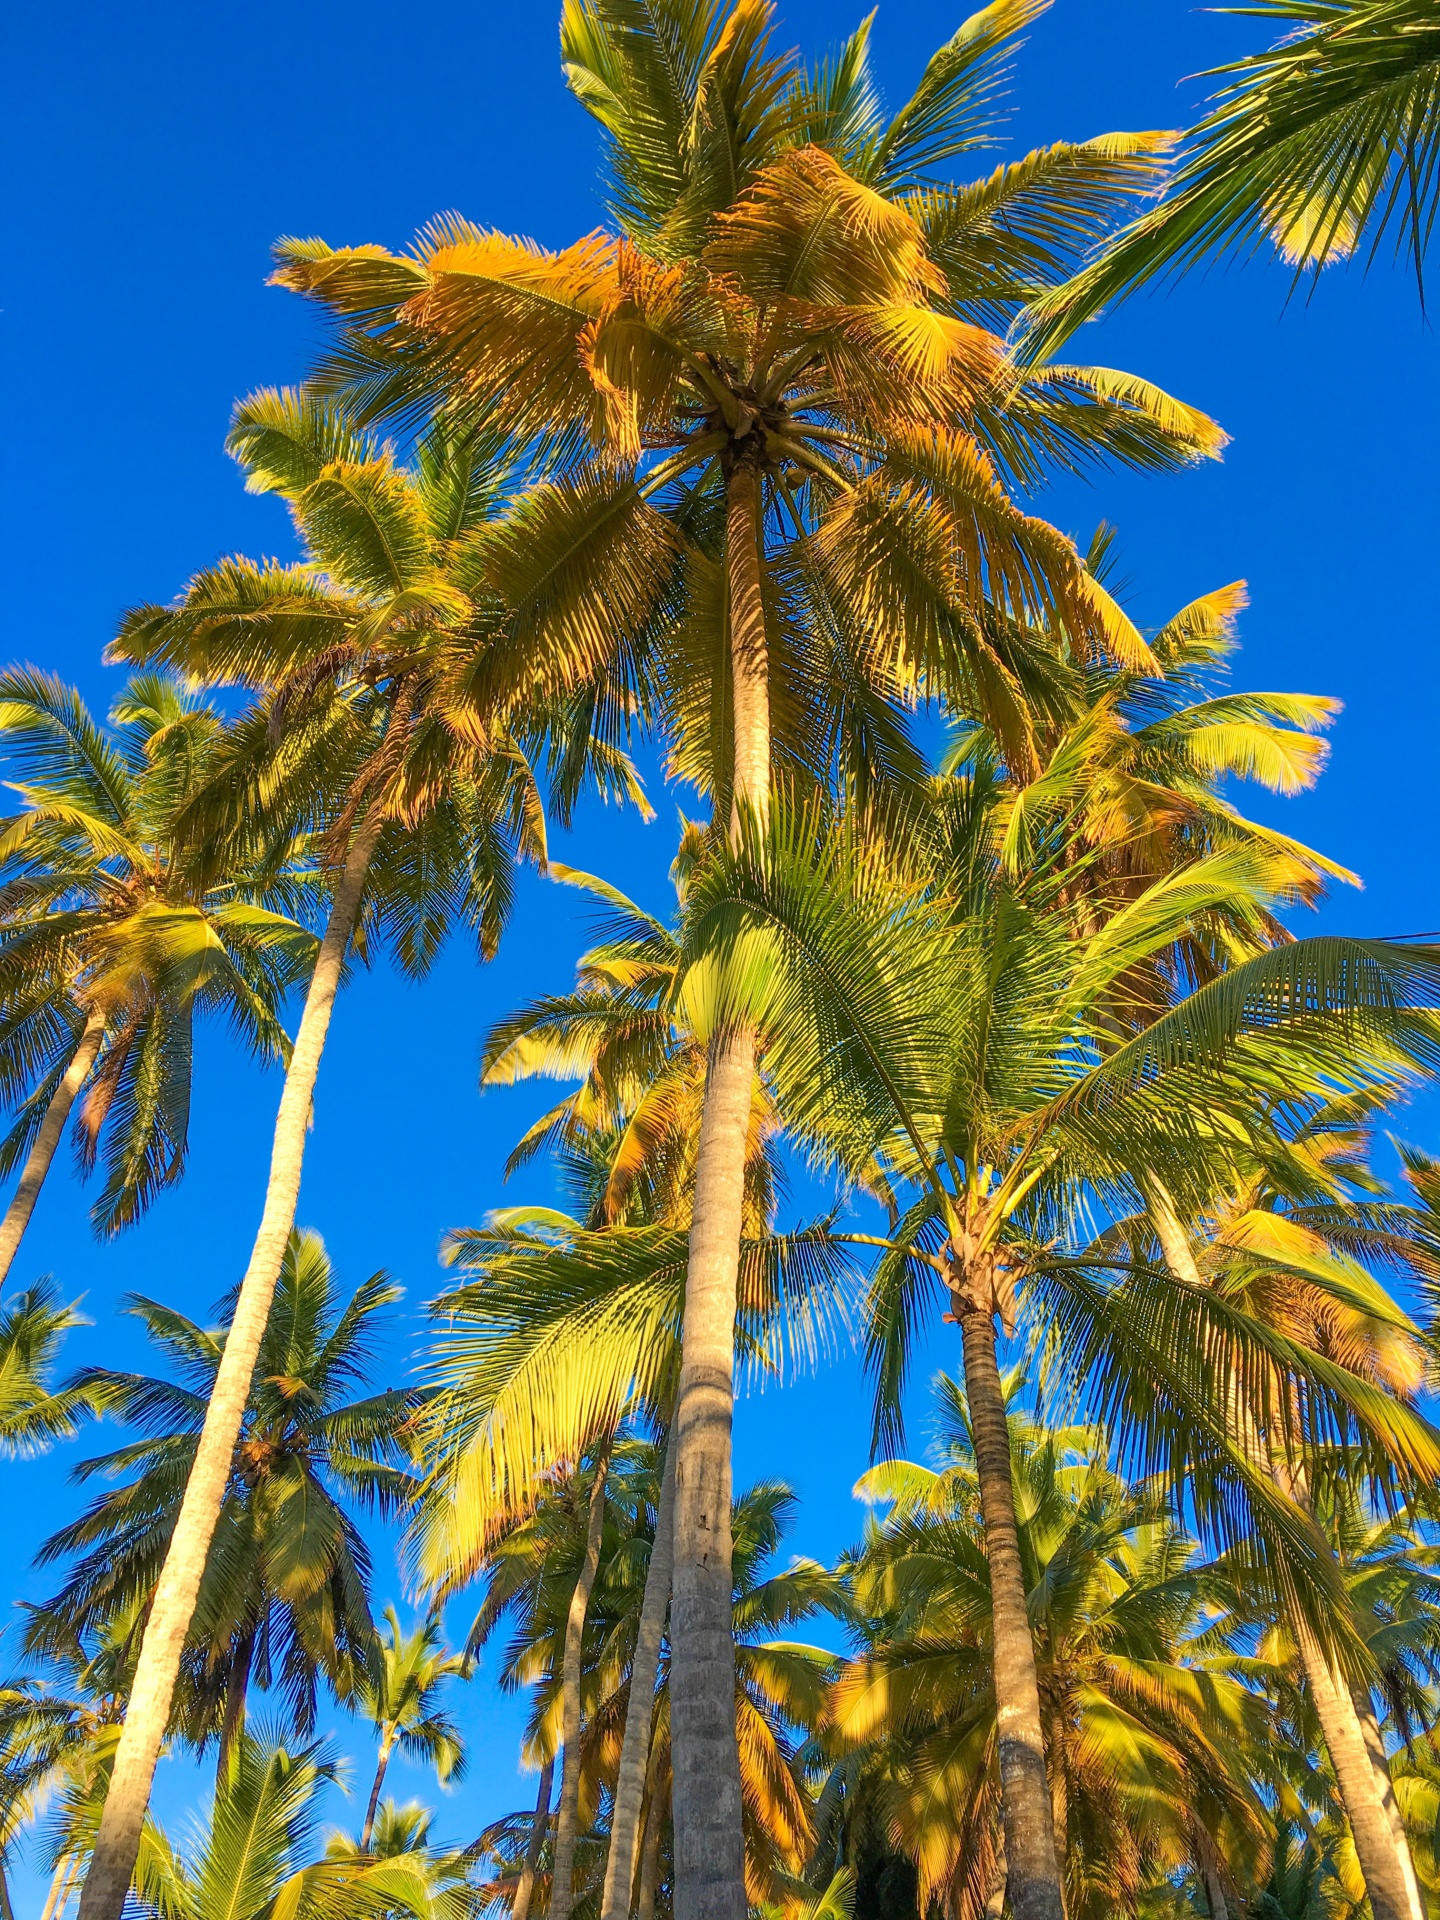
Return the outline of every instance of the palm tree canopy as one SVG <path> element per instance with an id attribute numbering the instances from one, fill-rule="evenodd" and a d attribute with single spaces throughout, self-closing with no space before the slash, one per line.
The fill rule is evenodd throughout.
<path id="1" fill-rule="evenodd" d="M 1399 254 L 1408 254 L 1423 298 L 1423 267 L 1440 196 L 1440 25 L 1428 0 L 1252 0 L 1247 6 L 1225 9 L 1265 21 L 1281 36 L 1269 50 L 1213 71 L 1225 82 L 1211 110 L 1188 135 L 1162 201 L 1127 225 L 1071 281 L 1040 296 L 1030 320 L 1028 351 L 1047 352 L 1099 309 L 1160 272 L 1182 270 L 1216 249 L 1240 249 L 1268 242 L 1300 273 L 1352 256 L 1368 238 L 1372 257 L 1390 234 Z"/>
<path id="2" fill-rule="evenodd" d="M 98 725 L 75 691 L 41 670 L 17 667 L 0 676 L 0 735 L 9 754 L 22 807 L 0 824 L 0 1087 L 16 1118 L 0 1149 L 0 1174 L 24 1160 L 91 1012 L 104 1015 L 104 1040 L 75 1117 L 81 1168 L 104 1162 L 105 1182 L 92 1216 L 103 1233 L 131 1223 L 183 1170 L 187 1140 L 195 1011 L 218 1014 L 262 1060 L 289 1058 L 280 1005 L 312 965 L 316 943 L 305 926 L 307 861 L 301 828 L 276 809 L 265 834 L 195 839 L 186 817 L 199 793 L 212 788 L 233 742 L 220 712 L 162 673 L 137 674 L 115 702 L 110 729 Z"/>
<path id="3" fill-rule="evenodd" d="M 1066 1818 L 1067 1911 L 1097 1915 L 1132 1909 L 1145 1887 L 1189 1861 L 1195 1819 L 1231 1848 L 1246 1878 L 1264 1858 L 1269 1821 L 1260 1791 L 1268 1723 L 1263 1701 L 1226 1668 L 1226 1649 L 1212 1629 L 1221 1611 L 1206 1570 L 1175 1521 L 1167 1488 L 1125 1486 L 1109 1466 L 1102 1433 L 1044 1426 L 1012 1404 L 1010 1422 L 1016 1509 L 1047 1738 L 1047 1764 Z M 869 1742 L 887 1781 L 893 1833 L 920 1866 L 922 1890 L 973 1916 L 982 1910 L 994 1876 L 1000 1834 L 994 1700 L 989 1678 L 989 1578 L 963 1391 L 944 1377 L 937 1385 L 937 1470 L 897 1460 L 871 1470 L 856 1491 L 884 1513 L 848 1564 L 864 1626 L 862 1650 L 836 1681 L 831 1721 L 842 1748 Z"/>
<path id="4" fill-rule="evenodd" d="M 208 1740 L 231 1685 L 279 1688 L 298 1727 L 312 1726 L 320 1676 L 345 1700 L 370 1676 L 381 1655 L 368 1600 L 371 1558 L 346 1503 L 394 1514 L 409 1496 L 401 1439 L 416 1399 L 410 1389 L 364 1392 L 385 1310 L 400 1294 L 385 1274 L 377 1274 L 346 1298 L 317 1234 L 296 1232 L 287 1251 L 187 1649 L 187 1682 L 176 1714 L 188 1739 Z M 232 1295 L 221 1303 L 221 1326 L 213 1331 L 151 1300 L 134 1298 L 130 1306 L 174 1370 L 166 1377 L 87 1368 L 79 1380 L 105 1411 L 138 1427 L 143 1437 L 76 1467 L 76 1478 L 122 1481 L 43 1543 L 41 1562 L 70 1561 L 64 1585 L 31 1616 L 26 1642 L 40 1651 L 103 1635 L 110 1621 L 132 1619 L 153 1592 L 173 1529 L 223 1344 Z"/>

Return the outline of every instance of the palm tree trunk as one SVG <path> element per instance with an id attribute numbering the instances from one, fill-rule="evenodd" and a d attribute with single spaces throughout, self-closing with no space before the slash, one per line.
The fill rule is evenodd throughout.
<path id="1" fill-rule="evenodd" d="M 1410 1844 L 1399 1805 L 1373 1702 L 1367 1690 L 1352 1688 L 1350 1693 L 1363 1739 L 1375 1774 L 1377 1787 L 1406 1883 L 1412 1920 L 1427 1920 L 1427 1907 L 1416 1876 Z"/>
<path id="2" fill-rule="evenodd" d="M 104 1035 L 105 1021 L 103 1014 L 95 1010 L 89 1016 L 68 1067 L 51 1098 L 27 1159 L 14 1195 L 0 1225 L 0 1288 L 5 1282 L 51 1166 L 74 1102 L 96 1059 Z"/>
<path id="3" fill-rule="evenodd" d="M 660 1876 L 660 1858 L 666 1809 L 662 1785 L 662 1769 L 659 1763 L 661 1746 L 657 1737 L 652 1747 L 644 1822 L 644 1831 L 636 1905 L 636 1920 L 654 1920 Z"/>
<path id="4" fill-rule="evenodd" d="M 581 1695 L 583 1637 L 590 1596 L 598 1567 L 603 1534 L 607 1456 L 603 1451 L 597 1461 L 590 1499 L 585 1550 L 567 1613 L 562 1662 L 562 1706 L 563 1744 L 561 1783 L 548 1920 L 568 1920 L 574 1901 L 574 1858 L 578 1829 L 581 1758 Z"/>
<path id="5" fill-rule="evenodd" d="M 629 1694 L 612 1818 L 601 1920 L 626 1920 L 630 1907 L 650 1751 L 655 1689 L 670 1593 L 673 1547 L 674 1450 L 667 1437 L 656 1524 L 631 1669 Z"/>
<path id="6" fill-rule="evenodd" d="M 542 1768 L 531 1830 L 511 1912 L 510 1920 L 527 1920 L 540 1858 L 549 1829 L 554 1763 L 553 1756 L 545 1761 Z"/>
<path id="7" fill-rule="evenodd" d="M 1029 1624 L 1015 1509 L 1007 1419 L 997 1358 L 993 1311 L 957 1291 L 952 1298 L 961 1329 L 965 1383 L 968 1398 L 992 1595 L 993 1669 L 1009 1904 L 1015 1920 L 1064 1920 L 1063 1897 L 1046 1763 L 1034 1647 Z"/>
<path id="8" fill-rule="evenodd" d="M 14 1920 L 14 1915 L 8 1883 L 8 1877 L 3 1859 L 0 1859 L 0 1920 Z"/>
<path id="9" fill-rule="evenodd" d="M 243 1635 L 238 1652 L 237 1664 L 227 1687 L 225 1708 L 220 1735 L 217 1763 L 217 1791 L 225 1778 L 231 1753 L 235 1742 L 244 1729 L 249 1679 L 254 1657 L 255 1635 L 252 1629 Z"/>
<path id="10" fill-rule="evenodd" d="M 710 1049 L 696 1167 L 682 1342 L 682 1366 L 673 1427 L 676 1456 L 674 1559 L 671 1616 L 671 1692 L 674 1835 L 674 1920 L 746 1920 L 741 1786 L 735 1725 L 731 1534 L 733 1374 L 737 1279 L 756 1050 L 754 1032 L 740 1028 L 717 1036 Z M 727 478 L 727 567 L 733 699 L 732 839 L 740 833 L 745 808 L 762 827 L 768 821 L 770 762 L 767 653 L 761 586 L 761 482 L 753 465 L 741 458 Z"/>
<path id="11" fill-rule="evenodd" d="M 62 1912 L 71 1891 L 79 1865 L 78 1858 L 66 1854 L 57 1864 L 49 1889 L 41 1920 L 54 1920 Z"/>
<path id="12" fill-rule="evenodd" d="M 370 1851 L 380 1796 L 392 1751 L 394 1734 L 394 1726 L 387 1725 L 384 1729 L 378 1751 L 377 1764 L 360 1840 L 360 1851 L 366 1852 Z"/>
<path id="13" fill-rule="evenodd" d="M 96 1843 L 80 1902 L 80 1920 L 120 1920 L 134 1866 L 157 1758 L 166 1730 L 185 1642 L 229 1476 L 258 1353 L 295 1216 L 314 1088 L 341 974 L 382 821 L 374 811 L 355 832 L 334 891 L 328 921 L 309 986 L 277 1114 L 264 1210 L 219 1366 L 186 1490 L 148 1619 Z"/>
<path id="14" fill-rule="evenodd" d="M 1003 1840 L 996 1859 L 982 1913 L 982 1920 L 1001 1920 L 1006 1903 L 1008 1872 Z"/>
<path id="15" fill-rule="evenodd" d="M 1356 1855 L 1376 1920 L 1417 1920 L 1424 1912 L 1398 1813 L 1393 1826 L 1347 1681 L 1335 1671 L 1306 1622 L 1297 1614 L 1289 1621 L 1355 1844 Z M 1148 1206 L 1169 1272 L 1183 1284 L 1199 1287 L 1205 1285 L 1188 1238 L 1167 1193 L 1157 1182 L 1147 1185 Z M 1283 1463 L 1270 1461 L 1270 1471 L 1283 1492 L 1308 1509 L 1308 1501 Z M 1249 1450 L 1258 1457 L 1264 1451 L 1259 1436 L 1248 1432 L 1243 1437 Z"/>
<path id="16" fill-rule="evenodd" d="M 1306 1623 L 1298 1615 L 1291 1623 L 1315 1711 L 1337 1780 L 1375 1920 L 1411 1920 L 1412 1909 L 1409 1891 L 1372 1762 L 1347 1683 L 1335 1671 Z"/>

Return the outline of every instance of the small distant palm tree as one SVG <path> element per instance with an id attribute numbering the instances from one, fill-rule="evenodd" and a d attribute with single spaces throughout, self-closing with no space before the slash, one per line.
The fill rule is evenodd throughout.
<path id="1" fill-rule="evenodd" d="M 394 1515 L 409 1496 L 400 1442 L 414 1399 L 406 1390 L 363 1393 L 384 1311 L 400 1294 L 383 1273 L 344 1297 L 318 1235 L 297 1231 L 287 1251 L 184 1658 L 184 1684 L 177 1698 L 176 1729 L 200 1746 L 218 1737 L 222 1761 L 243 1727 L 250 1685 L 282 1690 L 292 1724 L 304 1734 L 314 1723 L 317 1685 L 322 1676 L 340 1699 L 351 1700 L 374 1672 L 380 1653 L 368 1601 L 370 1558 L 347 1503 Z M 140 1428 L 144 1437 L 78 1466 L 77 1478 L 124 1480 L 43 1543 L 42 1562 L 70 1561 L 63 1587 L 30 1614 L 26 1643 L 36 1653 L 56 1655 L 123 1625 L 128 1635 L 127 1678 L 133 1671 L 136 1642 L 174 1530 L 213 1380 L 224 1352 L 233 1292 L 222 1305 L 222 1325 L 214 1331 L 150 1300 L 129 1303 L 175 1371 L 173 1378 L 87 1368 L 78 1384 L 101 1409 Z"/>
<path id="2" fill-rule="evenodd" d="M 359 1844 L 362 1852 L 371 1848 L 385 1775 L 396 1747 L 408 1757 L 429 1764 L 442 1782 L 463 1776 L 465 1763 L 464 1747 L 456 1724 L 439 1706 L 439 1696 L 448 1680 L 467 1673 L 465 1658 L 447 1652 L 438 1621 L 433 1615 L 406 1635 L 393 1606 L 386 1606 L 376 1678 L 361 1681 L 357 1704 L 379 1734 L 377 1763 Z"/>
<path id="3" fill-rule="evenodd" d="M 56 1440 L 70 1438 L 95 1411 L 95 1396 L 88 1386 L 71 1382 L 57 1386 L 52 1378 L 58 1351 L 66 1333 L 89 1322 L 72 1306 L 58 1306 L 52 1285 L 45 1282 L 12 1297 L 0 1310 L 0 1452 L 13 1458 L 43 1451 Z"/>
<path id="4" fill-rule="evenodd" d="M 196 1824 L 188 1844 L 178 1847 L 151 1822 L 145 1828 L 135 1869 L 133 1897 L 139 1911 L 158 1920 L 269 1920 L 282 1913 L 290 1920 L 332 1920 L 337 1913 L 378 1920 L 383 1916 L 405 1916 L 407 1920 L 463 1920 L 472 1910 L 473 1892 L 453 1869 L 438 1873 L 423 1821 L 396 1823 L 399 1849 L 383 1855 L 360 1854 L 342 1844 L 320 1853 L 316 1846 L 322 1792 L 335 1777 L 335 1768 L 318 1745 L 292 1753 L 282 1745 L 245 1734 L 239 1736 L 206 1818 Z"/>
<path id="5" fill-rule="evenodd" d="M 0 1148 L 0 1174 L 21 1167 L 19 1184 L 0 1228 L 0 1284 L 8 1274 L 75 1103 L 81 1166 L 105 1162 L 105 1185 L 92 1213 L 97 1230 L 109 1234 L 134 1221 L 162 1188 L 178 1179 L 185 1163 L 192 1076 L 192 1028 L 195 1011 L 220 1014 L 263 1060 L 288 1060 L 289 1044 L 278 1015 L 283 998 L 314 961 L 315 939 L 289 912 L 303 888 L 299 861 L 304 845 L 272 819 L 266 839 L 197 842 L 186 834 L 186 810 L 212 778 L 230 742 L 222 715 L 163 674 L 138 674 L 115 703 L 109 731 L 95 722 L 77 693 L 54 676 L 27 667 L 0 674 L 0 744 L 8 753 L 23 806 L 0 825 L 0 1086 L 15 1118 Z"/>

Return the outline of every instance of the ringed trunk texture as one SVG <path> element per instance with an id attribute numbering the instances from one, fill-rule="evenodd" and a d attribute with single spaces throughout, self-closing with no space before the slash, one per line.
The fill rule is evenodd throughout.
<path id="1" fill-rule="evenodd" d="M 1046 1763 L 1034 1647 L 1028 1617 L 1015 1509 L 1007 1421 L 997 1357 L 993 1312 L 956 1294 L 955 1312 L 961 1326 L 965 1383 L 969 1405 L 992 1594 L 993 1661 L 1008 1901 L 1015 1920 L 1064 1920 L 1063 1895 Z"/>
<path id="2" fill-rule="evenodd" d="M 9 1890 L 8 1877 L 3 1859 L 0 1859 L 0 1920 L 14 1920 L 13 1908 Z"/>
<path id="3" fill-rule="evenodd" d="M 394 1730 L 388 1726 L 382 1736 L 378 1752 L 376 1770 L 369 1799 L 360 1841 L 360 1850 L 365 1853 L 370 1850 L 380 1797 L 392 1750 Z"/>
<path id="4" fill-rule="evenodd" d="M 742 1804 L 734 1702 L 735 1671 L 732 1616 L 731 1455 L 736 1294 L 756 1051 L 755 1033 L 739 1029 L 717 1036 L 710 1051 L 696 1169 L 682 1342 L 682 1367 L 672 1431 L 676 1455 L 674 1557 L 671 1617 L 671 1696 L 675 1920 L 746 1920 Z M 770 770 L 768 673 L 761 579 L 761 479 L 753 465 L 741 457 L 728 475 L 726 553 L 733 701 L 732 838 L 737 838 L 745 808 L 762 828 L 768 823 Z"/>
<path id="5" fill-rule="evenodd" d="M 264 1209 L 216 1377 L 183 1501 L 151 1607 L 95 1847 L 80 1901 L 80 1920 L 119 1920 L 132 1876 L 155 1767 L 167 1727 L 184 1646 L 229 1477 L 258 1354 L 296 1211 L 313 1093 L 341 973 L 382 822 L 373 814 L 357 829 L 336 885 L 325 933 L 318 952 L 277 1113 Z"/>
<path id="6" fill-rule="evenodd" d="M 664 1467 L 657 1510 L 656 1533 L 650 1557 L 630 1677 L 630 1686 L 613 1811 L 602 1906 L 602 1920 L 625 1920 L 630 1911 L 650 1749 L 655 1690 L 670 1593 L 673 1560 L 675 1451 L 667 1436 Z"/>
<path id="7" fill-rule="evenodd" d="M 1298 1615 L 1289 1621 L 1353 1837 L 1358 1861 L 1376 1920 L 1422 1920 L 1425 1913 L 1377 1728 L 1374 1741 L 1379 1754 L 1372 1754 L 1347 1681 L 1336 1672 L 1305 1622 Z M 1187 1235 L 1164 1189 L 1157 1185 L 1146 1193 L 1150 1211 L 1169 1271 L 1185 1285 L 1205 1285 Z M 1308 1510 L 1308 1498 L 1282 1463 L 1272 1461 L 1269 1468 L 1282 1491 Z M 1251 1451 L 1260 1451 L 1258 1435 L 1245 1435 Z"/>
<path id="8" fill-rule="evenodd" d="M 540 1858 L 549 1830 L 554 1761 L 552 1756 L 546 1760 L 542 1768 L 530 1835 L 512 1909 L 511 1920 L 527 1920 Z"/>
<path id="9" fill-rule="evenodd" d="M 28 1155 L 16 1190 L 0 1225 L 0 1288 L 5 1282 L 27 1228 L 76 1099 L 95 1062 L 103 1038 L 105 1023 L 103 1013 L 91 1012 L 69 1064 L 48 1105 L 40 1127 Z"/>
<path id="10" fill-rule="evenodd" d="M 590 1596 L 598 1567 L 603 1535 L 607 1458 L 602 1454 L 597 1466 L 590 1498 L 585 1552 L 567 1612 L 562 1661 L 562 1698 L 563 1744 L 561 1784 L 555 1841 L 549 1920 L 568 1920 L 574 1901 L 573 1868 L 578 1826 L 581 1763 L 581 1689 L 583 1637 Z"/>

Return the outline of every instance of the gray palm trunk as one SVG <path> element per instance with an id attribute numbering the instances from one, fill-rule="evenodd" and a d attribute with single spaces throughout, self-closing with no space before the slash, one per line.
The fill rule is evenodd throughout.
<path id="1" fill-rule="evenodd" d="M 63 1077 L 54 1091 L 27 1158 L 15 1192 L 0 1225 L 0 1288 L 4 1285 L 50 1169 L 74 1103 L 97 1058 L 105 1030 L 105 1017 L 99 1010 L 91 1011 Z"/>
<path id="2" fill-rule="evenodd" d="M 636 1906 L 636 1920 L 654 1920 L 661 1868 L 660 1857 L 666 1811 L 661 1786 L 662 1769 L 660 1765 L 661 1743 L 657 1740 L 653 1743 L 648 1779 L 642 1848 Z"/>
<path id="3" fill-rule="evenodd" d="M 1372 1752 L 1347 1679 L 1338 1671 L 1305 1622 L 1297 1616 L 1290 1621 L 1307 1687 L 1334 1771 L 1375 1920 L 1424 1920 L 1425 1912 L 1377 1727 Z M 1206 1285 L 1188 1238 L 1167 1192 L 1153 1180 L 1148 1186 L 1147 1203 L 1168 1271 L 1183 1284 L 1199 1288 Z M 1282 1491 L 1308 1509 L 1303 1490 L 1282 1463 L 1270 1461 L 1266 1465 Z M 1250 1444 L 1258 1454 L 1261 1446 L 1257 1435 Z"/>
<path id="4" fill-rule="evenodd" d="M 682 1366 L 673 1427 L 676 1462 L 674 1558 L 671 1615 L 671 1680 L 675 1920 L 746 1920 L 741 1783 L 735 1726 L 731 1514 L 734 1338 L 745 1175 L 756 1060 L 756 1035 L 746 1028 L 717 1034 L 709 1058 L 697 1158 L 682 1340 Z M 746 808 L 761 827 L 769 820 L 770 752 L 767 649 L 761 582 L 761 478 L 755 466 L 741 453 L 727 477 L 727 568 L 733 704 L 732 836 L 738 836 Z"/>
<path id="5" fill-rule="evenodd" d="M 257 1358 L 286 1247 L 294 1224 L 313 1094 L 333 1007 L 382 819 L 373 812 L 355 832 L 337 881 L 279 1102 L 264 1209 L 219 1365 L 186 1490 L 147 1621 L 123 1729 L 79 1911 L 80 1920 L 120 1920 L 132 1877 L 156 1763 L 169 1719 L 185 1643 L 229 1477 Z"/>
<path id="6" fill-rule="evenodd" d="M 581 1684 L 584 1629 L 601 1550 L 605 1507 L 606 1458 L 603 1454 L 597 1463 L 589 1504 L 586 1541 L 582 1561 L 567 1611 L 562 1660 L 562 1705 L 563 1747 L 561 1783 L 553 1863 L 549 1920 L 568 1920 L 574 1903 L 574 1859 L 578 1830 L 581 1759 Z"/>
<path id="7" fill-rule="evenodd" d="M 656 1524 L 637 1631 L 612 1817 L 601 1920 L 625 1920 L 630 1911 L 650 1752 L 655 1690 L 670 1594 L 673 1559 L 674 1450 L 667 1437 Z"/>
<path id="8" fill-rule="evenodd" d="M 544 1762 L 541 1772 L 534 1813 L 522 1867 L 511 1912 L 511 1920 L 528 1920 L 529 1911 L 540 1859 L 549 1830 L 554 1761 L 552 1756 Z"/>
<path id="9" fill-rule="evenodd" d="M 1027 1608 L 1015 1505 L 1006 1409 L 998 1364 L 993 1306 L 963 1286 L 951 1295 L 961 1330 L 964 1377 L 970 1416 L 991 1589 L 993 1682 L 995 1697 L 1008 1903 L 1015 1920 L 1065 1920 L 1052 1800 L 1047 1773 L 1036 1662 Z"/>

